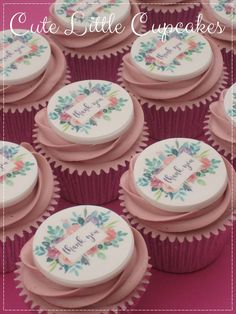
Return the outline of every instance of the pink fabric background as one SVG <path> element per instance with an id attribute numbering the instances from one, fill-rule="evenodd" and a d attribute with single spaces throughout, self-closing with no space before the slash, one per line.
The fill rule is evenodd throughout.
<path id="1" fill-rule="evenodd" d="M 223 313 L 227 312 L 236 313 L 235 274 L 233 270 L 235 263 L 234 259 L 236 247 L 236 232 L 232 233 L 231 242 L 225 248 L 222 254 L 217 261 L 205 269 L 192 274 L 180 275 L 169 274 L 154 270 L 150 285 L 141 302 L 138 309 L 132 313 L 141 313 L 150 312 L 163 313 L 184 312 L 188 313 L 192 312 L 211 313 Z M 30 24 L 37 25 L 38 21 L 47 15 L 47 11 L 50 1 L 43 0 L 39 0 L 41 4 L 36 1 L 31 0 L 18 0 L 18 5 L 16 0 L 5 0 L 5 14 L 0 27 L 5 29 L 9 28 L 9 22 L 12 15 L 19 11 L 27 13 L 27 23 L 21 28 L 29 28 Z M 1 282 L 0 313 L 32 313 L 19 295 L 15 287 L 14 278 L 14 274 L 6 274 L 3 279 L 1 275 Z M 118 200 L 107 205 L 107 207 L 114 210 L 119 213 L 121 212 Z M 61 209 L 72 205 L 62 200 L 59 205 Z M 3 3 L 4 1 L 0 0 L 1 7 L 0 10 L 3 10 Z M 13 27 L 18 27 L 14 23 Z"/>

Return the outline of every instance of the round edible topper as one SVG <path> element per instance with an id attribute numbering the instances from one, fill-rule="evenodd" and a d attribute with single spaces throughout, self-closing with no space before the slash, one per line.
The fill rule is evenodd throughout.
<path id="1" fill-rule="evenodd" d="M 229 26 L 230 27 L 236 28 L 236 1 L 234 0 L 209 0 L 209 5 L 211 9 L 217 20 Z"/>
<path id="2" fill-rule="evenodd" d="M 191 79 L 198 76 L 206 71 L 209 67 L 212 61 L 212 50 L 208 41 L 201 34 L 191 31 L 187 31 L 183 29 L 177 29 L 171 32 L 163 29 L 159 29 L 147 33 L 141 37 L 137 38 L 131 49 L 131 57 L 134 63 L 144 75 L 156 80 L 165 81 L 175 81 Z"/>
<path id="3" fill-rule="evenodd" d="M 31 81 L 43 73 L 47 66 L 49 62 L 51 55 L 51 49 L 49 44 L 47 40 L 42 36 L 36 33 L 33 33 L 28 30 L 19 29 L 15 31 L 16 35 L 11 32 L 11 30 L 6 30 L 0 33 L 0 37 L 2 49 L 3 54 L 1 58 L 0 73 L 0 83 L 7 85 L 16 85 L 25 83 Z"/>
<path id="4" fill-rule="evenodd" d="M 125 220 L 115 213 L 105 208 L 91 205 L 83 205 L 69 208 L 61 211 L 51 216 L 40 225 L 33 239 L 33 255 L 34 261 L 39 270 L 50 280 L 64 286 L 77 288 L 82 287 L 89 287 L 101 284 L 113 278 L 122 272 L 131 258 L 134 250 L 134 240 L 132 230 Z"/>
<path id="5" fill-rule="evenodd" d="M 59 21 L 69 29 L 91 32 L 95 29 L 98 31 L 105 30 L 109 27 L 114 26 L 125 21 L 129 16 L 131 7 L 129 1 L 125 0 L 96 0 L 90 2 L 86 0 L 80 0 L 73 3 L 70 1 L 65 1 L 57 0 L 54 5 L 54 13 Z"/>
<path id="6" fill-rule="evenodd" d="M 96 144 L 105 143 L 118 138 L 130 127 L 134 114 L 133 101 L 127 92 L 118 85 L 107 81 L 97 80 L 86 80 L 67 85 L 54 94 L 49 103 L 47 108 L 49 123 L 57 134 L 66 140 L 73 143 L 88 144 Z"/>
<path id="7" fill-rule="evenodd" d="M 224 100 L 224 107 L 227 118 L 233 123 L 234 127 L 236 127 L 236 83 L 230 87 L 226 93 Z"/>
<path id="8" fill-rule="evenodd" d="M 134 176 L 137 192 L 154 206 L 163 210 L 174 212 L 188 212 L 198 210 L 206 207 L 211 204 L 223 195 L 227 185 L 227 172 L 225 164 L 221 156 L 211 147 L 203 142 L 191 139 L 181 138 L 163 140 L 151 145 L 140 154 L 135 162 L 134 171 Z"/>
<path id="9" fill-rule="evenodd" d="M 6 142 L 0 141 L 0 203 L 0 207 L 8 207 L 16 204 L 24 199 L 29 196 L 36 184 L 38 179 L 38 165 L 36 160 L 32 153 L 27 150 L 23 147 L 17 144 Z"/>

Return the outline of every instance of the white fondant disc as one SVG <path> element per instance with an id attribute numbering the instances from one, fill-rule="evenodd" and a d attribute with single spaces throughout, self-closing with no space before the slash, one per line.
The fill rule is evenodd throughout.
<path id="1" fill-rule="evenodd" d="M 140 154 L 135 162 L 134 171 L 134 178 L 138 193 L 153 205 L 163 210 L 177 212 L 187 212 L 201 209 L 208 206 L 221 197 L 225 190 L 227 185 L 227 172 L 225 164 L 221 156 L 210 146 L 203 142 L 191 139 L 181 138 L 164 140 L 151 145 Z"/>
<path id="2" fill-rule="evenodd" d="M 210 9 L 211 7 L 213 13 L 218 21 L 223 23 L 229 26 L 230 27 L 236 28 L 236 1 L 234 0 L 211 0 L 209 1 Z"/>
<path id="3" fill-rule="evenodd" d="M 229 88 L 225 95 L 224 102 L 224 107 L 227 118 L 233 123 L 234 127 L 236 127 L 236 83 Z"/>
<path id="4" fill-rule="evenodd" d="M 130 13 L 130 5 L 129 1 L 125 0 L 97 0 L 89 2 L 90 1 L 82 0 L 72 3 L 65 3 L 61 0 L 57 0 L 54 5 L 54 13 L 59 21 L 64 25 L 70 30 L 73 28 L 75 30 L 90 32 L 90 27 L 95 25 L 97 23 L 98 27 L 104 23 L 104 29 L 107 29 L 108 26 L 114 26 L 125 21 L 128 17 Z"/>
<path id="5" fill-rule="evenodd" d="M 111 279 L 118 275 L 125 268 L 131 257 L 134 249 L 134 241 L 133 234 L 131 229 L 124 219 L 115 213 L 105 208 L 91 205 L 82 205 L 69 208 L 61 211 L 53 215 L 43 222 L 36 232 L 33 241 L 33 256 L 35 263 L 40 271 L 50 280 L 64 286 L 73 287 L 88 287 L 98 285 Z"/>
<path id="6" fill-rule="evenodd" d="M 35 158 L 32 153 L 27 150 L 23 147 L 17 144 L 6 142 L 0 141 L 0 203 L 0 207 L 8 207 L 18 203 L 27 197 L 31 193 L 37 182 L 38 176 L 38 167 L 37 162 Z"/>
<path id="7" fill-rule="evenodd" d="M 131 56 L 134 63 L 144 75 L 156 80 L 165 81 L 175 81 L 191 79 L 198 76 L 206 71 L 210 66 L 212 59 L 212 50 L 208 40 L 198 33 L 194 32 L 187 32 L 183 29 L 179 29 L 169 33 L 165 38 L 163 29 L 159 30 L 155 30 L 156 34 L 151 31 L 136 39 L 131 49 Z"/>
<path id="8" fill-rule="evenodd" d="M 0 68 L 0 83 L 7 85 L 16 85 L 25 83 L 31 81 L 43 73 L 47 66 L 49 62 L 51 55 L 51 49 L 49 44 L 47 40 L 42 36 L 36 33 L 33 33 L 28 30 L 19 29 L 14 31 L 17 33 L 22 35 L 15 35 L 9 30 L 2 31 L 0 34 L 1 45 Z M 23 33 L 28 32 L 25 34 Z"/>
<path id="9" fill-rule="evenodd" d="M 90 144 L 96 144 L 105 143 L 115 139 L 124 133 L 129 127 L 133 119 L 134 112 L 132 99 L 126 91 L 118 85 L 107 81 L 97 80 L 86 80 L 67 85 L 54 94 L 50 100 L 48 106 L 48 114 L 49 124 L 57 134 L 66 140 L 73 143 Z"/>

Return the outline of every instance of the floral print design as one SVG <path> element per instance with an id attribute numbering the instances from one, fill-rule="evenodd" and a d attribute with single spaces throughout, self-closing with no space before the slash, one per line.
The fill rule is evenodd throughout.
<path id="1" fill-rule="evenodd" d="M 69 95 L 64 97 L 60 96 L 58 98 L 58 102 L 54 110 L 49 113 L 49 118 L 52 120 L 59 120 L 62 127 L 63 131 L 67 131 L 69 129 L 76 132 L 81 132 L 87 134 L 91 128 L 96 127 L 98 119 L 103 119 L 107 121 L 111 120 L 110 116 L 113 111 L 121 111 L 125 104 L 129 100 L 118 96 L 118 91 L 112 90 L 112 83 L 97 83 L 93 84 L 89 81 L 86 87 L 81 85 L 74 92 Z M 97 93 L 103 97 L 109 100 L 109 106 L 103 110 L 99 111 L 92 117 L 86 123 L 82 124 L 76 119 L 70 116 L 67 111 L 76 104 L 84 99 L 93 93 Z"/>
<path id="2" fill-rule="evenodd" d="M 85 207 L 82 215 L 79 215 L 75 212 L 73 212 L 72 217 L 62 221 L 62 225 L 58 225 L 54 227 L 48 225 L 48 231 L 43 241 L 40 245 L 35 247 L 34 252 L 37 256 L 46 256 L 46 260 L 49 265 L 49 271 L 52 272 L 56 269 L 62 270 L 65 273 L 71 273 L 79 277 L 79 271 L 90 264 L 94 256 L 101 259 L 106 259 L 106 252 L 111 247 L 119 248 L 119 242 L 123 241 L 127 233 L 120 230 L 113 229 L 118 221 L 110 221 L 110 212 L 99 212 L 95 210 L 89 214 L 87 208 Z M 76 263 L 72 263 L 55 248 L 55 244 L 60 242 L 70 235 L 84 226 L 88 222 L 94 223 L 97 227 L 102 229 L 107 235 L 107 236 L 103 243 L 98 244 L 85 253 Z"/>
<path id="3" fill-rule="evenodd" d="M 228 115 L 231 117 L 235 118 L 236 116 L 236 93 L 233 93 L 233 104 L 230 110 L 228 111 Z"/>
<path id="4" fill-rule="evenodd" d="M 218 0 L 218 3 L 214 5 L 214 9 L 219 12 L 223 12 L 228 16 L 230 21 L 234 20 L 236 16 L 236 10 L 234 2 L 231 0 Z"/>
<path id="5" fill-rule="evenodd" d="M 111 14 L 113 10 L 114 7 L 118 7 L 122 1 L 123 0 L 109 0 L 107 4 L 105 4 L 100 0 L 95 0 L 90 3 L 89 2 L 81 3 L 81 7 L 77 8 L 79 9 L 74 8 L 75 5 L 79 5 L 79 0 L 77 3 L 73 0 L 64 0 L 65 3 L 61 4 L 59 8 L 55 10 L 58 15 L 64 16 L 67 18 L 71 18 L 76 11 L 80 11 L 82 12 L 92 8 L 93 5 L 102 3 L 101 4 L 101 6 L 97 8 L 91 13 L 88 15 L 82 16 L 78 14 L 75 14 L 73 18 L 75 22 L 79 23 L 83 23 L 90 24 L 93 20 L 99 16 L 99 14 Z"/>
<path id="6" fill-rule="evenodd" d="M 162 35 L 159 31 L 152 39 L 146 42 L 141 42 L 140 48 L 137 55 L 135 56 L 135 60 L 139 63 L 143 62 L 147 67 L 150 72 L 156 70 L 164 72 L 174 72 L 177 66 L 181 66 L 180 60 L 188 61 L 192 61 L 192 55 L 201 52 L 206 44 L 200 41 L 195 41 L 194 36 L 189 36 L 188 32 L 180 32 L 182 33 L 173 32 L 166 36 L 166 41 L 162 39 Z M 176 38 L 188 44 L 188 49 L 180 54 L 172 61 L 167 65 L 162 62 L 158 59 L 153 56 L 152 57 L 152 53 L 165 44 L 165 42 L 172 38 Z"/>
<path id="7" fill-rule="evenodd" d="M 21 56 L 9 65 L 0 70 L 0 74 L 1 74 L 7 77 L 13 72 L 11 71 L 17 70 L 19 66 L 19 64 L 30 65 L 31 63 L 31 59 L 34 57 L 41 57 L 42 53 L 47 49 L 47 46 L 41 45 L 38 44 L 39 39 L 37 38 L 33 38 L 33 33 L 30 32 L 22 36 L 17 36 L 13 34 L 9 35 L 6 35 L 3 37 L 2 46 L 3 51 L 10 46 L 13 42 L 18 41 L 19 41 L 24 44 L 29 46 L 31 50 L 30 50 L 29 54 L 22 56 Z"/>
<path id="8" fill-rule="evenodd" d="M 201 142 L 187 142 L 183 144 L 179 144 L 178 140 L 176 140 L 175 145 L 172 146 L 166 145 L 166 148 L 164 152 L 158 152 L 157 157 L 150 159 L 147 158 L 145 161 L 146 168 L 144 169 L 142 177 L 138 178 L 137 184 L 140 186 L 145 187 L 149 186 L 151 191 L 155 195 L 155 199 L 158 200 L 162 197 L 170 198 L 168 199 L 173 200 L 178 199 L 184 201 L 187 194 L 192 192 L 192 184 L 206 185 L 204 178 L 208 175 L 216 173 L 214 171 L 218 168 L 218 164 L 222 161 L 215 159 L 208 159 L 208 151 L 204 151 L 200 153 L 201 146 L 200 148 Z M 192 175 L 184 182 L 182 186 L 179 190 L 175 190 L 165 184 L 157 178 L 157 175 L 176 158 L 182 154 L 184 152 L 197 159 L 201 162 L 202 165 L 200 170 Z"/>
<path id="9" fill-rule="evenodd" d="M 1 148 L 0 149 L 0 155 L 1 155 L 15 164 L 11 172 L 8 173 L 1 176 L 0 177 L 0 184 L 4 183 L 9 186 L 13 186 L 14 184 L 14 178 L 17 176 L 25 176 L 27 172 L 31 170 L 31 166 L 35 165 L 34 164 L 34 163 L 27 161 L 26 162 L 22 160 L 25 155 L 26 154 L 18 154 L 20 147 L 21 146 L 10 146 L 6 145 Z"/>

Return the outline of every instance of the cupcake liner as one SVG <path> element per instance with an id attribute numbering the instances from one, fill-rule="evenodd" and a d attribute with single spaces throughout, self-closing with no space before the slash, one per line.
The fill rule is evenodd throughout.
<path id="1" fill-rule="evenodd" d="M 44 98 L 38 101 L 29 104 L 11 105 L 6 105 L 1 108 L 0 111 L 3 121 L 3 126 L 0 131 L 0 138 L 6 141 L 14 142 L 19 144 L 23 141 L 30 143 L 32 143 L 32 132 L 34 125 L 34 118 L 36 113 L 44 107 L 46 107 L 49 100 L 55 91 L 61 88 L 66 84 L 70 83 L 70 79 L 71 75 L 69 70 L 67 69 L 64 79 L 60 82 L 53 88 L 54 92 Z"/>
<path id="2" fill-rule="evenodd" d="M 149 254 L 151 257 L 151 263 L 153 267 L 163 271 L 174 273 L 187 273 L 199 270 L 211 264 L 220 254 L 229 238 L 234 220 L 236 219 L 234 210 L 228 217 L 220 219 L 210 226 L 203 228 L 197 232 L 179 233 L 172 234 L 152 229 L 144 225 L 136 218 L 129 213 L 125 206 L 125 198 L 122 190 L 120 190 L 120 194 L 121 206 L 123 207 L 123 211 L 132 226 L 141 232 L 147 244 Z"/>
<path id="3" fill-rule="evenodd" d="M 15 281 L 19 282 L 16 288 L 20 290 L 19 295 L 25 298 L 25 303 L 30 303 L 30 307 L 32 310 L 36 310 L 40 313 L 56 314 L 61 313 L 86 313 L 91 314 L 95 313 L 106 314 L 118 314 L 125 313 L 129 314 L 133 313 L 132 309 L 136 308 L 141 298 L 145 292 L 147 287 L 149 283 L 149 279 L 151 275 L 151 265 L 149 265 L 145 274 L 142 280 L 138 286 L 131 295 L 130 295 L 123 301 L 109 308 L 101 309 L 62 309 L 61 311 L 57 309 L 47 309 L 46 303 L 45 303 L 39 298 L 33 295 L 28 291 L 24 287 L 22 283 L 21 268 L 21 262 L 17 262 L 17 268 L 15 272 Z"/>
<path id="4" fill-rule="evenodd" d="M 236 54 L 233 50 L 225 48 L 221 49 L 221 50 L 224 62 L 226 64 L 227 70 L 229 74 L 230 80 L 230 85 L 233 85 L 236 81 Z"/>
<path id="5" fill-rule="evenodd" d="M 119 53 L 116 55 L 106 56 L 102 59 L 98 57 L 94 60 L 93 58 L 86 58 L 85 56 L 79 57 L 76 54 L 73 58 L 69 53 L 66 57 L 67 63 L 71 70 L 72 82 L 83 80 L 92 79 L 99 80 L 97 79 L 103 80 L 107 80 L 109 77 L 109 81 L 117 82 L 117 70 L 121 64 L 124 53 Z"/>
<path id="6" fill-rule="evenodd" d="M 57 160 L 50 154 L 46 148 L 37 141 L 38 128 L 36 127 L 34 131 L 34 142 L 36 150 L 37 150 L 46 157 L 51 164 L 57 177 L 61 184 L 61 194 L 63 198 L 77 204 L 104 204 L 118 197 L 119 183 L 121 175 L 128 169 L 128 163 L 132 156 L 141 151 L 146 147 L 147 147 L 148 137 L 147 127 L 145 125 L 139 140 L 134 147 L 129 150 L 125 155 L 114 161 L 101 164 L 80 165 L 80 167 L 71 165 L 68 163 Z"/>
<path id="7" fill-rule="evenodd" d="M 176 27 L 177 23 L 183 23 L 183 28 L 189 23 L 193 23 L 194 27 L 197 22 L 197 17 L 201 10 L 201 6 L 199 3 L 193 4 L 195 3 L 184 4 L 175 5 L 173 8 L 167 5 L 162 7 L 154 4 L 153 5 L 145 6 L 145 4 L 141 5 L 141 10 L 147 13 L 147 29 L 150 30 L 153 28 L 153 24 L 156 28 L 159 26 L 163 26 L 171 24 L 171 25 Z"/>
<path id="8" fill-rule="evenodd" d="M 205 141 L 213 147 L 222 155 L 231 163 L 233 164 L 235 170 L 236 168 L 236 151 L 234 150 L 233 143 L 232 143 L 230 151 L 227 147 L 226 147 L 221 144 L 218 143 L 218 139 L 212 134 L 209 127 L 209 123 L 210 115 L 209 110 L 208 113 L 205 117 L 204 125 L 203 127 L 204 131 Z M 233 131 L 233 124 L 232 127 L 232 140 L 234 136 Z"/>
<path id="9" fill-rule="evenodd" d="M 64 53 L 69 67 L 71 72 L 72 78 L 72 82 L 90 79 L 94 79 L 107 80 L 109 77 L 109 81 L 117 82 L 117 71 L 122 61 L 123 56 L 129 51 L 135 39 L 134 37 L 128 44 L 121 44 L 113 48 L 99 52 L 100 51 L 91 51 L 87 54 L 83 53 L 64 47 L 60 46 Z M 146 26 L 142 25 L 141 29 L 141 33 L 146 33 Z"/>
<path id="10" fill-rule="evenodd" d="M 210 103 L 218 99 L 221 93 L 228 85 L 229 78 L 226 67 L 224 67 L 224 72 L 221 78 L 215 87 L 202 97 L 194 101 L 170 103 L 171 104 L 164 103 L 160 101 L 149 100 L 137 95 L 135 95 L 122 78 L 122 74 L 124 65 L 122 63 L 118 73 L 118 80 L 122 87 L 126 89 L 129 93 L 137 98 L 143 107 L 145 117 L 149 130 L 150 137 L 159 140 L 171 137 L 185 137 L 194 138 L 200 135 L 204 118 L 208 110 Z"/>
<path id="11" fill-rule="evenodd" d="M 58 203 L 58 200 L 60 196 L 59 192 L 60 190 L 59 183 L 54 175 L 54 189 L 51 201 L 48 207 L 43 214 L 34 221 L 25 225 L 22 230 L 22 227 L 18 227 L 14 228 L 14 231 L 10 231 L 5 230 L 3 234 L 4 234 L 4 238 L 0 240 L 0 265 L 1 273 L 7 273 L 13 271 L 15 268 L 15 264 L 19 259 L 19 254 L 21 249 L 24 245 L 33 235 L 37 229 L 37 228 L 46 218 L 50 216 L 52 212 L 54 212 Z"/>

